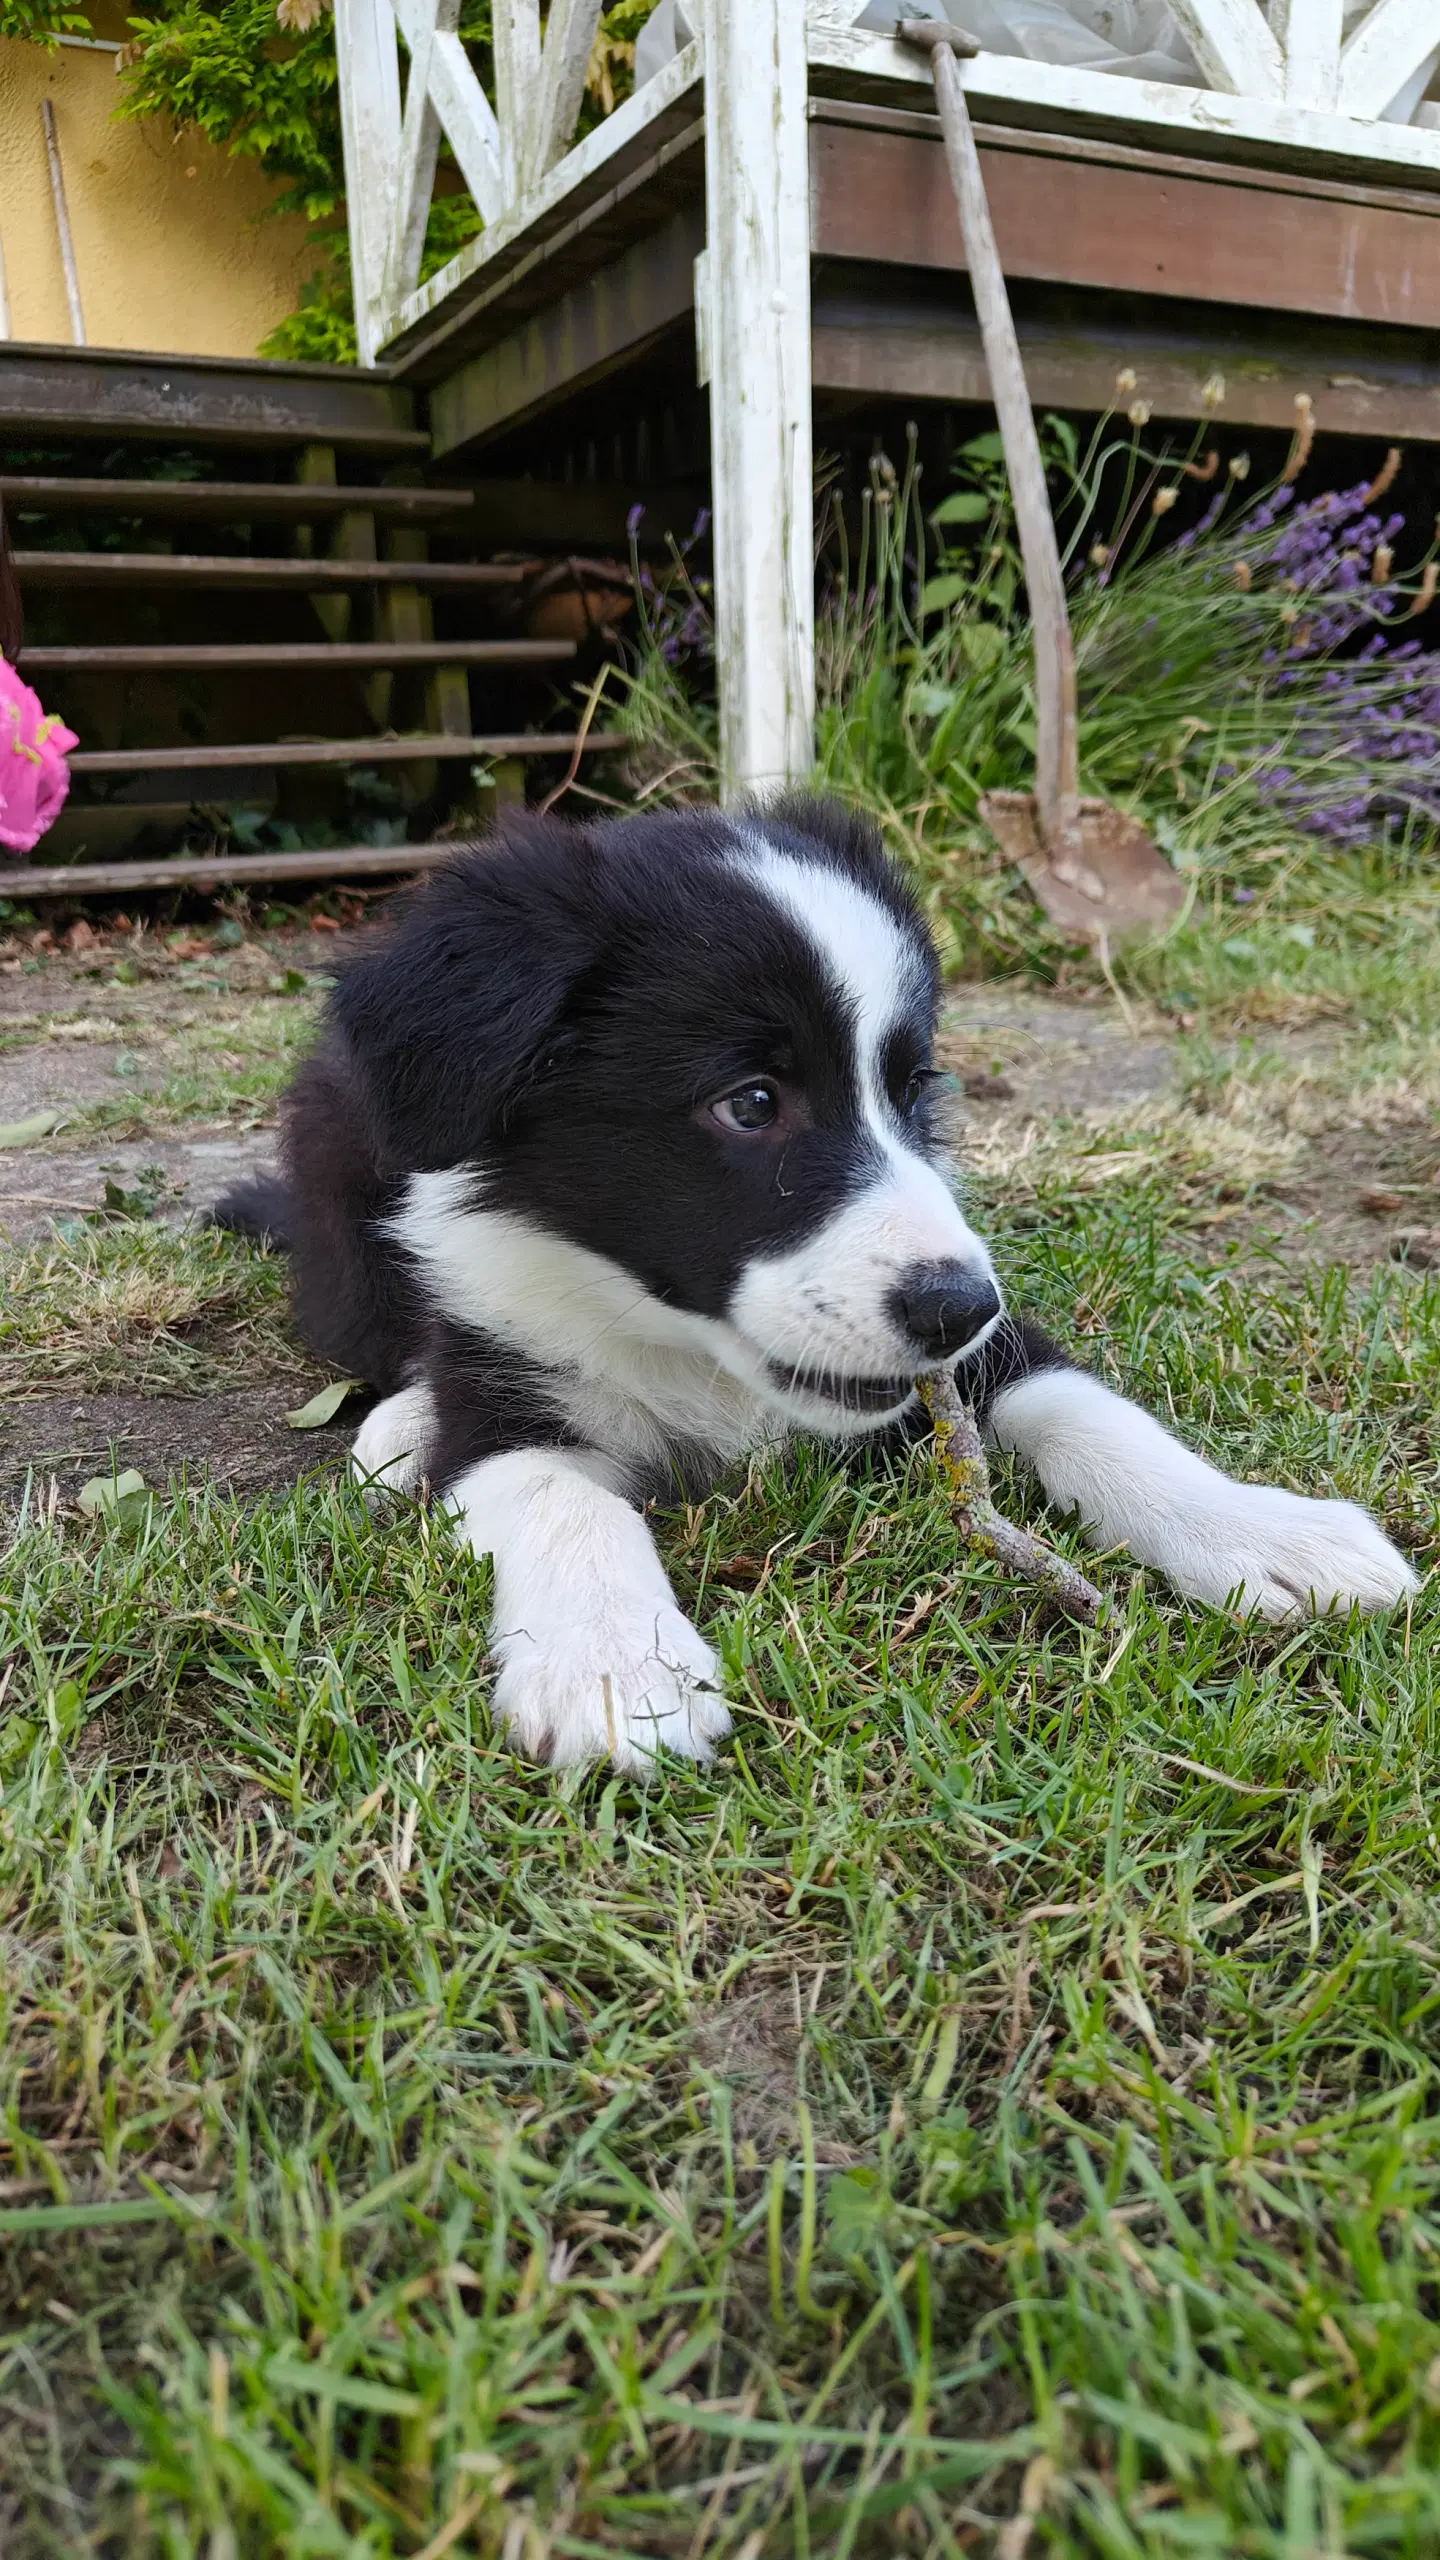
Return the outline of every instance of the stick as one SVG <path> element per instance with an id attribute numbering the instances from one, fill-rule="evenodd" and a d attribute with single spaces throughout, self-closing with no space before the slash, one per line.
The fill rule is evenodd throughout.
<path id="1" fill-rule="evenodd" d="M 1088 1624 L 1097 1624 L 1107 1608 L 1103 1595 L 1060 1555 L 996 1512 L 990 1499 L 988 1470 L 974 1414 L 961 1398 L 953 1375 L 947 1371 L 920 1376 L 916 1386 L 932 1418 L 936 1463 L 964 1543 L 1006 1569 L 1038 1584 L 1069 1614 Z"/>
<path id="2" fill-rule="evenodd" d="M 944 22 L 901 19 L 898 38 L 929 54 L 940 123 L 1012 495 L 1031 612 L 1036 694 L 1036 798 L 1042 840 L 1064 879 L 1064 864 L 1082 859 L 1078 795 L 1078 742 L 1075 662 L 1061 565 L 1038 434 L 957 57 L 979 51 L 977 42 Z"/>

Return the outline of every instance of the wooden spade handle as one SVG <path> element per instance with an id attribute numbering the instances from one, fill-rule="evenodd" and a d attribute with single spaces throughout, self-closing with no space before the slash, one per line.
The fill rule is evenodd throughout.
<path id="1" fill-rule="evenodd" d="M 939 115 L 1015 510 L 1032 620 L 1037 708 L 1036 798 L 1041 834 L 1052 860 L 1076 862 L 1080 857 L 1076 685 L 1074 658 L 1060 559 L 1039 442 L 957 57 L 979 51 L 976 41 L 943 21 L 905 19 L 897 25 L 897 37 L 929 53 Z"/>

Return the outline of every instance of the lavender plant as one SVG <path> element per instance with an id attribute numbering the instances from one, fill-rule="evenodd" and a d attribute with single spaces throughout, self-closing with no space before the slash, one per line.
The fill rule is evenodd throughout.
<path id="1" fill-rule="evenodd" d="M 1049 456 L 1062 516 L 1080 685 L 1082 770 L 1087 786 L 1200 830 L 1298 829 L 1350 846 L 1440 825 L 1440 655 L 1402 631 L 1437 591 L 1433 549 L 1407 581 L 1395 575 L 1403 519 L 1381 505 L 1400 457 L 1373 482 L 1300 500 L 1295 485 L 1313 433 L 1305 415 L 1287 476 L 1247 505 L 1244 456 L 1221 473 L 1217 454 L 1175 459 L 1145 449 L 1143 404 L 1134 404 L 1125 434 L 1104 419 L 1082 455 L 1067 421 L 1047 421 Z M 1025 785 L 1034 754 L 1034 715 L 1022 579 L 998 437 L 987 434 L 963 448 L 955 487 L 927 516 L 913 448 L 902 473 L 877 456 L 853 541 L 838 503 L 822 511 L 817 649 L 817 760 L 822 778 L 859 791 L 923 835 L 934 820 L 970 820 L 984 790 Z M 693 568 L 694 537 L 658 578 L 637 568 L 644 641 L 629 706 L 632 731 L 652 747 L 681 748 L 687 777 L 703 787 L 713 766 L 714 726 L 705 705 L 714 653 L 708 590 Z M 1178 540 L 1163 539 L 1187 477 L 1218 482 L 1210 507 Z"/>

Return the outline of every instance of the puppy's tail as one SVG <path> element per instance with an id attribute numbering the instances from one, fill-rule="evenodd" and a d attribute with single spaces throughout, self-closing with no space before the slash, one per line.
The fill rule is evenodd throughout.
<path id="1" fill-rule="evenodd" d="M 293 1241 L 290 1197 L 283 1177 L 278 1172 L 262 1172 L 235 1185 L 218 1199 L 210 1213 L 209 1223 L 282 1251 L 290 1251 Z"/>

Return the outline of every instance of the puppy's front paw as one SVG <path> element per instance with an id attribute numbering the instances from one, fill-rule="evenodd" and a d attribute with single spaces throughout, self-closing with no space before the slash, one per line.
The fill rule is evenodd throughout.
<path id="1" fill-rule="evenodd" d="M 435 1432 L 436 1415 L 429 1386 L 422 1383 L 393 1393 L 375 1406 L 360 1427 L 351 1452 L 353 1471 L 370 1487 L 381 1487 L 392 1492 L 406 1494 L 417 1492 L 425 1477 L 428 1448 Z"/>
<path id="2" fill-rule="evenodd" d="M 1410 1566 L 1367 1512 L 1348 1502 L 1307 1498 L 1277 1488 L 1227 1483 L 1211 1507 L 1190 1513 L 1164 1566 L 1170 1577 L 1186 1595 L 1221 1607 L 1239 1589 L 1243 1611 L 1276 1622 L 1313 1611 L 1383 1611 L 1403 1601 L 1420 1587 Z"/>
<path id="3" fill-rule="evenodd" d="M 519 1747 L 536 1760 L 562 1766 L 608 1757 L 624 1773 L 647 1775 L 663 1751 L 704 1763 L 731 1726 L 719 1687 L 717 1658 L 683 1614 L 669 1603 L 614 1612 L 535 1633 L 520 1630 L 499 1640 L 501 1667 L 494 1694 L 494 1713 Z"/>

